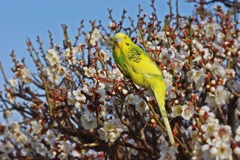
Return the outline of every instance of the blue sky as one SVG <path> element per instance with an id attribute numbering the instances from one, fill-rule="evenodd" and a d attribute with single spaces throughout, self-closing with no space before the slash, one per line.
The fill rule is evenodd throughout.
<path id="1" fill-rule="evenodd" d="M 107 7 L 113 9 L 113 15 L 116 19 L 120 20 L 122 12 L 124 8 L 128 11 L 127 16 L 130 16 L 136 18 L 139 3 L 147 14 L 148 16 L 151 11 L 150 4 L 150 0 L 101 0 L 87 0 L 83 1 L 79 0 L 43 0 L 39 1 L 27 0 L 9 0 L 5 1 L 0 1 L 0 59 L 7 75 L 8 80 L 14 76 L 9 72 L 12 65 L 10 56 L 9 55 L 13 49 L 19 60 L 24 57 L 26 58 L 26 62 L 31 61 L 28 54 L 26 44 L 26 39 L 29 38 L 34 42 L 36 41 L 36 37 L 40 36 L 46 50 L 49 45 L 48 30 L 52 32 L 54 40 L 57 44 L 62 45 L 63 34 L 61 24 L 66 24 L 69 28 L 70 37 L 74 40 L 74 36 L 75 36 L 81 20 L 84 19 L 86 28 L 83 30 L 88 32 L 89 20 L 101 20 L 106 27 L 109 24 Z M 169 9 L 166 4 L 167 0 L 157 0 L 156 5 L 159 17 L 163 19 L 165 15 L 169 13 Z M 190 15 L 192 12 L 193 5 L 182 1 L 181 0 L 179 10 L 180 14 L 185 15 Z M 0 75 L 0 91 L 3 90 L 3 86 L 4 82 L 1 73 Z M 176 5 L 173 0 L 173 5 Z"/>
<path id="2" fill-rule="evenodd" d="M 39 1 L 23 0 L 9 0 L 0 2 L 0 18 L 1 22 L 0 29 L 0 60 L 5 68 L 9 69 L 12 64 L 9 55 L 13 49 L 14 50 L 18 58 L 28 57 L 28 53 L 26 50 L 26 39 L 29 38 L 35 42 L 37 35 L 41 38 L 46 47 L 48 46 L 48 35 L 47 31 L 50 30 L 53 34 L 54 40 L 60 44 L 63 38 L 62 33 L 61 24 L 67 24 L 69 27 L 69 32 L 73 39 L 75 34 L 76 35 L 79 24 L 82 19 L 85 19 L 85 26 L 89 25 L 88 20 L 102 20 L 103 24 L 107 25 L 109 21 L 107 18 L 108 14 L 107 8 L 112 8 L 114 17 L 119 19 L 124 8 L 128 11 L 127 16 L 136 17 L 138 8 L 138 4 L 140 4 L 146 13 L 150 13 L 151 9 L 149 6 L 150 4 L 150 0 L 124 0 L 120 1 L 114 0 L 89 0 L 85 1 L 73 0 L 69 1 L 57 0 L 43 0 Z M 166 4 L 167 0 L 161 0 L 156 3 L 159 15 L 162 19 L 168 12 L 168 7 Z M 188 15 L 191 14 L 191 4 L 181 2 L 180 13 Z M 2 78 L 0 78 L 0 84 L 3 84 Z M 88 28 L 84 29 L 88 31 Z"/>

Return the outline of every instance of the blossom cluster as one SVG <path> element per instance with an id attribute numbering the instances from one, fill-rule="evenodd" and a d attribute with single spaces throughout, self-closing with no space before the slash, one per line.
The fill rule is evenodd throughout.
<path id="1" fill-rule="evenodd" d="M 220 7 L 216 7 L 211 15 L 204 15 L 196 8 L 196 17 L 174 17 L 178 20 L 173 23 L 170 17 L 166 15 L 163 26 L 158 19 L 153 0 L 151 6 L 153 10 L 150 15 L 144 14 L 140 7 L 136 22 L 130 20 L 133 25 L 124 27 L 123 22 L 127 11 L 123 11 L 122 18 L 119 22 L 113 18 L 112 10 L 109 10 L 109 17 L 110 21 L 107 28 L 99 22 L 99 24 L 90 21 L 92 31 L 81 31 L 84 27 L 82 22 L 79 28 L 79 33 L 76 37 L 76 41 L 72 42 L 68 37 L 67 27 L 62 25 L 65 37 L 63 46 L 55 44 L 52 38 L 50 41 L 51 47 L 45 52 L 39 40 L 41 56 L 35 49 L 31 42 L 27 43 L 30 55 L 36 66 L 37 70 L 34 74 L 23 59 L 20 63 L 13 52 L 11 55 L 14 63 L 13 71 L 15 75 L 12 79 L 6 80 L 5 93 L 0 95 L 1 109 L 7 122 L 10 117 L 14 115 L 13 110 L 22 116 L 20 121 L 6 124 L 0 123 L 0 153 L 2 159 L 24 158 L 73 159 L 174 159 L 182 158 L 203 159 L 232 159 L 240 157 L 240 139 L 239 114 L 240 92 L 239 69 L 240 47 L 240 33 L 237 27 L 237 22 L 233 22 L 229 13 L 224 13 Z M 155 98 L 151 92 L 136 85 L 118 69 L 111 55 L 113 43 L 111 37 L 121 29 L 129 34 L 133 41 L 141 46 L 162 71 L 167 88 L 166 101 L 166 107 L 176 141 L 176 146 L 171 146 L 168 140 L 167 132 L 164 130 Z"/>

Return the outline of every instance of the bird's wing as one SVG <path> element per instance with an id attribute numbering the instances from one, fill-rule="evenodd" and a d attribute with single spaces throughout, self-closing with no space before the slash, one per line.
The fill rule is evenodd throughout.
<path id="1" fill-rule="evenodd" d="M 134 45 L 134 46 L 130 48 L 129 53 L 128 51 L 126 61 L 128 68 L 139 74 L 141 74 L 148 75 L 146 74 L 163 75 L 158 67 L 149 57 L 141 48 L 136 45 Z"/>

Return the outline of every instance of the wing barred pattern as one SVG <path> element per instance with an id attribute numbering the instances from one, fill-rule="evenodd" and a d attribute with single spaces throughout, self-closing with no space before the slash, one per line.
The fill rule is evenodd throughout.
<path id="1" fill-rule="evenodd" d="M 128 51 L 128 56 L 129 60 L 131 60 L 137 63 L 138 63 L 142 60 L 141 56 L 141 52 L 139 51 L 130 49 L 129 53 Z"/>

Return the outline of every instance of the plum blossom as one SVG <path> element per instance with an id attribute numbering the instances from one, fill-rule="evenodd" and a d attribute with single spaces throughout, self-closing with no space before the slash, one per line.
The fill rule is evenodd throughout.
<path id="1" fill-rule="evenodd" d="M 12 125 L 8 126 L 10 131 L 13 133 L 21 132 L 20 131 L 20 127 L 19 123 L 15 121 L 16 122 L 14 122 L 10 124 Z"/>
<path id="2" fill-rule="evenodd" d="M 69 64 L 74 65 L 75 64 L 77 60 L 76 61 L 76 56 L 77 50 L 75 49 L 70 50 L 69 48 L 65 50 L 64 55 L 64 56 L 69 63 Z"/>
<path id="3" fill-rule="evenodd" d="M 134 105 L 139 103 L 141 99 L 140 98 L 138 95 L 135 95 L 131 93 L 132 94 L 127 95 L 125 99 L 127 103 L 128 102 L 130 104 Z"/>
<path id="4" fill-rule="evenodd" d="M 151 49 L 154 50 L 160 50 L 159 41 L 160 40 L 154 39 L 150 41 L 147 41 L 146 46 Z M 138 39 L 139 42 L 142 42 L 142 40 L 143 38 L 146 39 L 140 35 L 137 36 L 139 36 Z"/>
<path id="5" fill-rule="evenodd" d="M 142 113 L 146 111 L 149 109 L 147 104 L 146 103 L 142 98 L 140 101 L 140 103 L 139 101 L 136 105 L 136 109 L 140 114 L 144 114 Z"/>
<path id="6" fill-rule="evenodd" d="M 234 147 L 234 152 L 239 158 L 240 156 L 240 147 L 236 147 L 235 149 Z"/>
<path id="7" fill-rule="evenodd" d="M 158 38 L 164 43 L 167 44 L 168 42 L 168 40 L 165 32 L 163 31 L 161 31 L 157 33 L 156 36 Z"/>
<path id="8" fill-rule="evenodd" d="M 227 125 L 223 125 L 225 126 L 221 126 L 214 132 L 214 136 L 217 137 L 215 138 L 223 141 L 229 141 L 231 138 L 232 132 L 231 131 L 231 127 Z"/>
<path id="9" fill-rule="evenodd" d="M 11 153 L 14 149 L 14 148 L 13 144 L 9 141 L 7 140 L 5 143 L 0 149 L 3 153 L 7 154 Z"/>
<path id="10" fill-rule="evenodd" d="M 9 79 L 9 81 L 10 85 L 14 88 L 16 88 L 18 84 L 18 80 L 16 79 Z"/>
<path id="11" fill-rule="evenodd" d="M 96 45 L 96 41 L 98 41 L 101 37 L 100 30 L 95 28 L 91 33 L 86 34 L 85 39 L 85 43 L 88 43 L 88 40 L 92 46 Z"/>
<path id="12" fill-rule="evenodd" d="M 27 135 L 22 132 L 19 132 L 15 134 L 16 136 L 16 143 L 23 145 L 24 144 L 28 142 L 29 142 L 29 140 L 27 136 L 25 136 Z"/>
<path id="13" fill-rule="evenodd" d="M 107 96 L 106 95 L 106 90 L 104 89 L 100 89 L 96 92 L 99 93 L 100 99 L 99 97 L 99 102 L 104 103 L 105 103 L 105 100 Z"/>
<path id="14" fill-rule="evenodd" d="M 235 141 L 240 142 L 240 126 L 238 126 L 238 128 L 236 130 Z"/>
<path id="15" fill-rule="evenodd" d="M 112 40 L 110 36 L 109 38 L 109 36 L 105 34 L 105 35 L 102 36 L 102 38 L 100 38 L 100 41 L 101 45 L 105 46 L 108 50 L 111 50 L 113 45 L 113 41 Z"/>
<path id="16" fill-rule="evenodd" d="M 223 76 L 224 78 L 225 74 L 225 71 L 222 65 L 221 66 L 218 62 L 214 62 L 211 66 L 210 71 L 211 69 L 211 72 L 216 80 L 217 78 L 217 76 Z"/>
<path id="17" fill-rule="evenodd" d="M 86 76 L 89 77 L 93 77 L 94 74 L 96 74 L 96 69 L 92 67 L 87 68 L 89 67 L 87 67 L 82 68 L 84 69 L 85 73 Z"/>
<path id="18" fill-rule="evenodd" d="M 164 80 L 166 84 L 167 88 L 167 91 L 171 90 L 173 87 L 172 85 L 173 81 L 173 75 L 168 72 L 165 70 L 163 70 L 162 73 L 164 76 Z"/>
<path id="19" fill-rule="evenodd" d="M 32 135 L 33 133 L 33 135 L 38 133 L 41 132 L 42 128 L 43 130 L 43 126 L 37 121 L 32 121 L 30 122 L 31 126 L 31 130 L 32 128 L 31 133 Z"/>
<path id="20" fill-rule="evenodd" d="M 109 53 L 108 53 L 103 50 L 100 51 L 100 52 L 103 56 L 104 60 L 108 61 L 110 57 L 109 58 Z"/>
<path id="21" fill-rule="evenodd" d="M 50 85 L 54 84 L 54 85 L 58 84 L 59 80 L 61 76 L 65 76 L 66 71 L 65 68 L 59 65 L 58 67 L 47 67 L 43 69 L 43 71 L 46 77 L 48 77 L 48 78 Z"/>
<path id="22" fill-rule="evenodd" d="M 216 119 L 210 119 L 210 117 L 207 121 L 207 123 L 202 125 L 201 128 L 203 132 L 204 132 L 203 137 L 207 139 L 212 137 L 215 131 L 218 130 L 219 126 L 220 128 L 219 123 L 220 122 Z"/>
<path id="23" fill-rule="evenodd" d="M 53 146 L 53 145 L 57 139 L 56 138 L 55 134 L 54 134 L 53 130 L 49 129 L 46 133 L 42 135 L 42 138 L 52 146 Z"/>
<path id="24" fill-rule="evenodd" d="M 111 71 L 109 71 L 109 77 L 113 79 L 119 80 L 123 78 L 123 74 L 121 72 L 118 68 L 115 68 Z"/>
<path id="25" fill-rule="evenodd" d="M 89 151 L 84 152 L 81 156 L 83 159 L 91 159 L 104 160 L 105 158 L 104 153 L 102 151 L 98 152 L 92 149 L 87 150 Z"/>
<path id="26" fill-rule="evenodd" d="M 7 118 L 11 117 L 12 115 L 12 110 L 5 110 L 4 113 L 4 117 Z"/>
<path id="27" fill-rule="evenodd" d="M 201 43 L 196 40 L 193 40 L 193 42 L 195 45 L 196 52 L 194 60 L 195 61 L 197 62 L 203 59 L 205 60 L 210 58 L 211 56 L 210 52 L 209 54 L 209 49 L 205 48 L 204 47 Z"/>
<path id="28" fill-rule="evenodd" d="M 85 102 L 86 100 L 86 96 L 83 94 L 82 94 L 80 89 L 75 90 L 73 91 L 73 95 L 76 101 Z"/>
<path id="29" fill-rule="evenodd" d="M 6 92 L 6 97 L 8 100 L 9 101 L 12 103 L 14 103 L 14 102 L 16 99 L 16 97 L 12 95 L 12 94 L 8 92 L 7 94 Z"/>
<path id="30" fill-rule="evenodd" d="M 4 160 L 10 160 L 10 157 L 6 154 L 1 154 L 1 159 Z"/>
<path id="31" fill-rule="evenodd" d="M 199 111 L 198 113 L 200 117 L 201 116 L 207 115 L 206 119 L 211 119 L 215 117 L 214 113 L 212 112 L 210 112 L 210 108 L 209 107 L 205 105 L 206 106 L 202 106 Z"/>
<path id="32" fill-rule="evenodd" d="M 205 77 L 204 69 L 202 68 L 199 70 L 197 70 L 193 69 L 187 72 L 187 77 L 189 82 L 195 82 L 196 85 L 198 90 L 202 90 L 202 86 L 204 85 Z"/>
<path id="33" fill-rule="evenodd" d="M 182 116 L 181 115 L 183 111 L 182 106 L 180 105 L 174 105 L 172 108 L 172 115 L 171 113 L 172 117 Z"/>
<path id="34" fill-rule="evenodd" d="M 165 138 L 162 136 L 161 136 L 158 141 L 160 141 L 160 145 L 159 148 L 161 152 L 160 153 L 160 158 L 157 160 L 160 160 L 173 159 L 173 160 L 177 158 L 176 157 L 175 155 L 177 152 L 176 148 L 173 146 L 169 147 L 169 145 Z"/>
<path id="35" fill-rule="evenodd" d="M 59 78 L 60 78 L 58 74 L 50 73 L 48 77 L 49 79 L 53 84 L 57 84 L 59 80 Z"/>
<path id="36" fill-rule="evenodd" d="M 227 84 L 229 88 L 238 93 L 240 93 L 240 82 L 233 79 L 229 80 L 226 84 Z"/>
<path id="37" fill-rule="evenodd" d="M 58 65 L 60 64 L 60 56 L 59 56 L 57 51 L 54 49 L 50 49 L 47 51 L 46 58 L 51 66 Z"/>
<path id="38" fill-rule="evenodd" d="M 61 152 L 58 156 L 59 159 L 63 160 L 67 160 L 68 159 L 68 155 L 65 153 Z"/>
<path id="39" fill-rule="evenodd" d="M 230 92 L 225 89 L 222 85 L 219 85 L 216 89 L 213 95 L 211 92 L 207 97 L 206 99 L 206 103 L 210 106 L 214 106 L 219 105 L 221 106 L 226 104 L 228 101 L 230 97 Z"/>
<path id="40" fill-rule="evenodd" d="M 216 37 L 216 42 L 220 43 L 220 44 L 224 42 L 225 34 L 221 33 L 223 32 L 218 32 L 217 36 Z"/>
<path id="41" fill-rule="evenodd" d="M 66 140 L 62 140 L 58 141 L 58 147 L 57 145 L 58 149 L 59 150 L 63 153 L 64 151 L 64 154 L 67 153 L 71 152 L 73 149 L 72 143 L 68 140 L 64 141 Z"/>
<path id="42" fill-rule="evenodd" d="M 106 142 L 108 141 L 113 142 L 118 138 L 123 131 L 123 129 L 117 127 L 117 125 L 116 127 L 114 123 L 111 123 L 107 121 L 106 120 L 103 124 L 103 128 L 100 128 L 98 131 L 99 135 L 100 133 L 100 138 Z"/>
<path id="43" fill-rule="evenodd" d="M 17 75 L 23 82 L 27 83 L 27 84 L 31 82 L 31 74 L 30 70 L 26 67 L 22 67 L 24 68 L 19 69 L 17 73 Z"/>
<path id="44" fill-rule="evenodd" d="M 42 155 L 42 156 L 46 156 L 46 154 L 48 151 L 48 150 L 44 144 L 42 143 L 37 143 L 35 147 L 35 148 L 37 152 L 38 153 Z"/>
<path id="45" fill-rule="evenodd" d="M 108 140 L 108 132 L 104 130 L 106 129 L 103 128 L 99 128 L 98 132 L 100 136 L 100 139 L 105 141 L 106 143 Z"/>
<path id="46" fill-rule="evenodd" d="M 108 27 L 109 29 L 113 29 L 119 26 L 118 25 L 116 22 L 111 21 L 108 23 Z"/>
<path id="47" fill-rule="evenodd" d="M 89 114 L 85 114 L 81 116 L 81 121 L 84 128 L 84 129 L 88 130 L 97 128 L 97 121 L 95 117 L 92 117 L 94 116 Z"/>
<path id="48" fill-rule="evenodd" d="M 138 150 L 135 150 L 137 149 L 127 147 L 129 153 L 136 156 L 137 154 L 138 156 Z M 127 142 L 127 143 L 135 145 L 137 143 L 133 140 L 135 139 L 129 139 Z"/>
<path id="49" fill-rule="evenodd" d="M 174 62 L 178 60 L 176 59 L 177 51 L 173 46 L 169 46 L 171 47 L 167 49 L 168 48 L 163 48 L 161 53 L 159 57 L 160 60 L 161 58 L 161 62 L 162 60 L 164 64 L 167 64 L 170 59 L 173 63 Z"/>
<path id="50" fill-rule="evenodd" d="M 232 149 L 230 148 L 230 144 L 226 142 L 224 142 L 218 141 L 215 147 L 216 147 L 217 151 L 217 152 L 213 154 L 217 159 L 232 159 Z M 212 152 L 212 150 L 209 151 Z"/>
<path id="51" fill-rule="evenodd" d="M 216 32 L 220 29 L 221 29 L 220 25 L 217 23 L 206 23 L 206 25 L 204 25 L 204 29 L 206 33 L 205 35 L 208 37 L 209 37 L 219 32 Z"/>
<path id="52" fill-rule="evenodd" d="M 184 119 L 186 120 L 190 120 L 195 112 L 194 110 L 194 106 L 190 106 L 185 104 L 185 105 L 182 106 L 182 114 L 181 114 Z"/>

